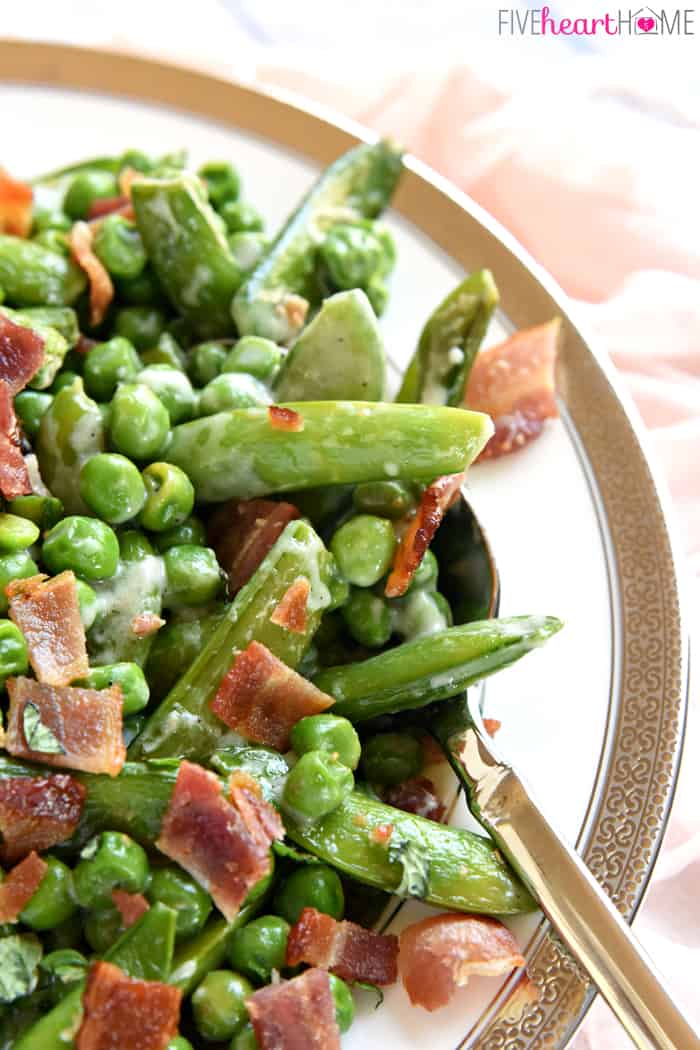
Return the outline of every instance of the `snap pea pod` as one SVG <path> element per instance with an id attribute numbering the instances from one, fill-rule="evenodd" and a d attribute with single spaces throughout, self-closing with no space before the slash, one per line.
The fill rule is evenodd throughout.
<path id="1" fill-rule="evenodd" d="M 336 222 L 376 217 L 388 204 L 401 172 L 402 151 L 392 143 L 382 141 L 375 144 L 357 146 L 338 159 L 323 173 L 295 211 L 235 296 L 233 314 L 240 333 L 260 335 L 279 343 L 289 343 L 302 326 L 308 306 L 318 295 L 315 285 L 316 249 L 327 229 Z"/>
<path id="2" fill-rule="evenodd" d="M 282 406 L 302 415 L 303 429 L 292 432 L 274 427 L 266 408 L 238 409 L 176 426 L 164 458 L 185 470 L 194 484 L 198 499 L 210 501 L 261 496 L 269 493 L 398 478 L 430 482 L 440 475 L 461 472 L 477 456 L 494 431 L 490 418 L 483 414 L 454 408 L 343 401 L 296 402 Z"/>
<path id="3" fill-rule="evenodd" d="M 453 627 L 403 644 L 362 662 L 324 669 L 314 680 L 318 687 L 337 699 L 332 712 L 356 723 L 382 715 L 420 707 L 455 695 L 473 683 L 515 662 L 528 652 L 544 643 L 563 626 L 555 617 L 533 615 L 478 621 Z"/>
<path id="4" fill-rule="evenodd" d="M 43 340 L 43 359 L 39 368 L 30 381 L 29 386 L 35 389 L 42 390 L 50 386 L 62 365 L 69 348 L 67 339 L 55 328 L 37 318 L 32 317 L 29 311 L 18 311 L 3 307 L 0 312 L 10 318 L 14 323 L 30 329 Z"/>
<path id="5" fill-rule="evenodd" d="M 70 306 L 86 287 L 86 278 L 82 271 L 72 260 L 37 243 L 9 235 L 0 234 L 0 285 L 4 290 L 8 302 L 16 306 Z"/>
<path id="6" fill-rule="evenodd" d="M 80 494 L 79 487 L 79 475 L 81 466 L 88 458 L 104 450 L 104 429 L 102 417 L 97 404 L 85 394 L 82 379 L 77 377 L 72 384 L 60 390 L 42 417 L 35 448 L 42 479 L 53 495 L 61 500 L 68 515 L 90 513 Z"/>
<path id="7" fill-rule="evenodd" d="M 132 187 L 132 198 L 138 226 L 147 254 L 163 288 L 171 301 L 197 334 L 204 338 L 232 334 L 233 328 L 230 307 L 232 298 L 241 281 L 242 272 L 234 259 L 224 234 L 217 224 L 215 213 L 208 203 L 201 183 L 192 175 L 183 174 L 173 178 L 146 178 L 137 180 Z"/>
<path id="8" fill-rule="evenodd" d="M 364 291 L 355 289 L 334 295 L 324 301 L 317 315 L 301 333 L 285 359 L 275 387 L 275 396 L 278 401 L 313 400 L 343 400 L 381 401 L 385 383 L 385 354 L 383 340 L 375 314 Z"/>
<path id="9" fill-rule="evenodd" d="M 197 658 L 151 716 L 141 733 L 131 745 L 130 756 L 137 759 L 183 755 L 195 761 L 203 759 L 225 743 L 227 728 L 211 711 L 209 705 L 223 676 L 229 667 L 235 654 L 254 640 L 260 641 L 289 666 L 296 667 L 304 654 L 318 625 L 322 612 L 332 603 L 329 588 L 332 559 L 320 539 L 308 523 L 298 519 L 288 525 L 248 583 L 241 589 Z M 270 616 L 289 587 L 300 578 L 308 579 L 310 586 L 305 630 L 299 633 L 291 632 L 271 622 Z"/>
<path id="10" fill-rule="evenodd" d="M 464 279 L 433 312 L 422 330 L 414 357 L 408 367 L 396 401 L 402 402 L 459 405 L 463 403 L 466 386 L 471 368 L 499 299 L 498 291 L 490 270 L 481 270 L 473 273 Z"/>
<path id="11" fill-rule="evenodd" d="M 168 979 L 172 967 L 176 920 L 175 910 L 157 902 L 132 926 L 126 931 L 104 956 L 105 960 L 111 962 L 133 978 L 163 982 Z M 73 1038 L 80 1026 L 82 1015 L 82 997 L 86 981 L 81 980 L 61 1000 L 58 1004 L 24 1033 L 14 1044 L 14 1050 L 65 1050 L 74 1045 Z"/>
<path id="12" fill-rule="evenodd" d="M 47 306 L 45 307 L 27 307 L 21 311 L 22 315 L 32 323 L 36 323 L 48 326 L 59 332 L 68 343 L 69 348 L 74 347 L 80 338 L 80 330 L 76 311 L 71 307 Z"/>
<path id="13" fill-rule="evenodd" d="M 177 947 L 168 982 L 179 988 L 185 996 L 189 995 L 201 982 L 205 975 L 212 970 L 219 968 L 227 956 L 229 945 L 236 929 L 246 925 L 260 908 L 260 901 L 243 906 L 233 922 L 229 923 L 223 918 L 212 918 L 201 932 Z"/>

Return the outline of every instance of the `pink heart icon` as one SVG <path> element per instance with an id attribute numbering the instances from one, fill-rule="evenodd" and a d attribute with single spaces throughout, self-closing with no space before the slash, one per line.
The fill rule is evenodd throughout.
<path id="1" fill-rule="evenodd" d="M 640 17 L 637 21 L 637 25 L 639 29 L 646 33 L 650 32 L 655 26 L 655 19 L 652 17 Z"/>

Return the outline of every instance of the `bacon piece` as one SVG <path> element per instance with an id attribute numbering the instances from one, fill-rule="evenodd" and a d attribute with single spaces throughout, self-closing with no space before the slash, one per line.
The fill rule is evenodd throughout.
<path id="1" fill-rule="evenodd" d="M 483 723 L 485 731 L 493 738 L 503 725 L 500 720 L 491 718 L 483 718 Z"/>
<path id="2" fill-rule="evenodd" d="M 13 405 L 12 394 L 6 382 L 0 380 L 0 492 L 6 499 L 10 500 L 22 495 L 31 494 L 33 490 L 26 463 L 21 451 L 21 440 Z"/>
<path id="3" fill-rule="evenodd" d="M 277 658 L 261 643 L 253 640 L 245 650 L 236 656 L 231 667 L 221 681 L 217 692 L 210 705 L 212 711 L 226 724 L 250 740 L 284 751 L 288 749 L 290 732 L 295 724 L 303 717 L 319 713 L 331 707 L 335 701 Z"/>
<path id="4" fill-rule="evenodd" d="M 131 188 L 135 180 L 143 178 L 143 173 L 132 167 L 124 167 L 119 174 L 118 183 L 120 192 L 129 202 L 131 199 Z"/>
<path id="5" fill-rule="evenodd" d="M 161 627 L 165 625 L 166 621 L 153 612 L 145 611 L 134 617 L 131 623 L 131 630 L 138 638 L 147 637 L 157 632 Z"/>
<path id="6" fill-rule="evenodd" d="M 220 564 L 228 574 L 230 591 L 233 595 L 251 578 L 288 523 L 300 517 L 299 509 L 288 503 L 258 499 L 247 501 L 228 501 L 210 519 L 208 533 L 209 543 L 214 549 Z"/>
<path id="7" fill-rule="evenodd" d="M 388 789 L 384 793 L 384 800 L 389 804 L 399 809 L 439 822 L 444 818 L 446 808 L 437 795 L 435 787 L 431 779 L 418 775 Z"/>
<path id="8" fill-rule="evenodd" d="M 0 310 L 0 379 L 6 383 L 12 396 L 22 390 L 39 369 L 44 359 L 44 340 L 31 328 L 15 323 Z"/>
<path id="9" fill-rule="evenodd" d="M 485 412 L 491 416 L 495 425 L 495 432 L 479 456 L 480 460 L 497 458 L 518 450 L 536 438 L 543 431 L 545 421 L 558 415 L 555 397 L 555 369 L 560 331 L 560 320 L 556 318 L 550 322 L 518 332 L 502 343 L 478 354 L 470 374 L 465 397 L 465 405 L 471 409 Z"/>
<path id="10" fill-rule="evenodd" d="M 490 917 L 471 915 L 444 914 L 425 919 L 409 926 L 401 932 L 399 943 L 399 972 L 412 1004 L 421 1006 L 430 1011 L 440 1008 L 449 1002 L 457 988 L 466 985 L 472 975 L 497 976 L 507 973 L 515 967 L 524 965 L 525 961 L 510 930 L 499 921 Z"/>
<path id="11" fill-rule="evenodd" d="M 33 190 L 30 185 L 14 179 L 6 172 L 0 168 L 0 233 L 8 234 L 23 238 L 28 238 L 31 231 L 32 221 Z"/>
<path id="12" fill-rule="evenodd" d="M 112 889 L 111 898 L 121 916 L 124 927 L 128 928 L 138 921 L 145 912 L 149 910 L 150 906 L 146 898 L 141 893 L 131 893 L 122 889 Z"/>
<path id="13" fill-rule="evenodd" d="M 39 681 L 48 685 L 67 685 L 75 679 L 86 676 L 89 670 L 85 633 L 81 618 L 75 576 L 72 571 L 65 571 L 51 579 L 41 574 L 25 579 L 12 581 L 6 589 L 9 600 L 9 615 L 25 636 L 30 662 Z"/>
<path id="14" fill-rule="evenodd" d="M 230 922 L 234 919 L 250 889 L 271 872 L 270 845 L 273 839 L 282 837 L 283 831 L 274 811 L 260 799 L 244 795 L 242 789 L 232 789 L 233 801 L 225 799 L 216 776 L 197 765 L 184 760 L 180 765 L 175 787 L 162 823 L 161 833 L 156 845 L 167 856 L 178 863 L 208 890 L 218 907 Z"/>
<path id="15" fill-rule="evenodd" d="M 303 634 L 307 626 L 307 604 L 310 591 L 310 582 L 304 577 L 299 577 L 287 590 L 270 617 L 271 622 L 293 633 Z"/>
<path id="16" fill-rule="evenodd" d="M 304 419 L 301 414 L 293 410 L 275 405 L 271 405 L 268 409 L 269 420 L 272 427 L 279 430 L 291 432 L 301 432 L 304 428 Z"/>
<path id="17" fill-rule="evenodd" d="M 252 839 L 265 849 L 269 848 L 271 841 L 283 839 L 285 834 L 284 826 L 277 811 L 263 799 L 259 784 L 255 779 L 244 771 L 238 770 L 231 774 L 228 785 L 230 801 L 241 817 L 248 833 Z"/>
<path id="18" fill-rule="evenodd" d="M 393 835 L 394 827 L 392 823 L 383 823 L 375 826 L 370 833 L 371 839 L 378 844 L 386 846 L 390 841 Z"/>
<path id="19" fill-rule="evenodd" d="M 122 700 L 120 686 L 115 686 L 98 691 L 94 689 L 46 685 L 25 677 L 9 678 L 7 684 L 10 699 L 5 746 L 10 754 L 51 765 L 116 776 L 124 764 L 126 753 L 122 737 Z M 50 751 L 35 750 L 30 747 L 25 736 L 25 714 L 30 704 L 37 711 L 42 726 L 50 731 L 56 743 Z"/>
<path id="20" fill-rule="evenodd" d="M 311 969 L 286 982 L 269 985 L 257 991 L 245 1001 L 260 1050 L 340 1050 L 340 1032 L 336 1021 L 334 1001 L 327 972 L 319 969 Z"/>
<path id="21" fill-rule="evenodd" d="M 0 886 L 0 923 L 14 922 L 29 902 L 39 886 L 48 868 L 46 862 L 40 858 L 36 852 L 32 851 L 28 856 L 17 864 L 6 876 Z"/>
<path id="22" fill-rule="evenodd" d="M 92 339 L 81 333 L 75 346 L 74 349 L 78 354 L 87 355 L 98 343 L 98 341 Z"/>
<path id="23" fill-rule="evenodd" d="M 135 1050 L 165 1050 L 178 1031 L 181 996 L 180 989 L 159 982 L 138 980 L 127 977 L 116 965 L 98 960 L 90 968 L 83 997 L 83 1018 L 75 1040 L 76 1050 L 117 1050 L 121 1048 Z"/>
<path id="24" fill-rule="evenodd" d="M 441 476 L 424 490 L 419 507 L 399 543 L 395 556 L 393 566 L 385 588 L 385 596 L 392 598 L 399 597 L 405 594 L 446 512 L 458 496 L 464 480 L 464 473 Z"/>
<path id="25" fill-rule="evenodd" d="M 93 232 L 86 222 L 79 221 L 75 223 L 71 229 L 68 240 L 72 255 L 77 264 L 83 269 L 89 279 L 90 322 L 93 327 L 101 323 L 114 296 L 114 287 L 108 272 L 93 250 Z"/>
<path id="26" fill-rule="evenodd" d="M 87 218 L 91 224 L 93 229 L 95 228 L 94 220 L 102 219 L 111 214 L 122 214 L 126 209 L 131 207 L 130 197 L 121 194 L 119 195 L 97 199 L 92 202 L 89 208 Z"/>
<path id="27" fill-rule="evenodd" d="M 302 962 L 329 970 L 346 980 L 367 982 L 381 986 L 393 984 L 397 978 L 398 937 L 391 935 L 381 935 L 346 920 L 340 922 L 313 908 L 305 907 L 289 934 L 287 945 L 286 962 L 287 966 L 294 966 Z"/>
<path id="28" fill-rule="evenodd" d="M 2 837 L 0 860 L 4 863 L 12 863 L 34 850 L 43 851 L 70 838 L 78 827 L 87 791 L 84 786 L 68 774 L 55 774 L 41 777 L 3 777 L 0 781 L 0 833 Z"/>

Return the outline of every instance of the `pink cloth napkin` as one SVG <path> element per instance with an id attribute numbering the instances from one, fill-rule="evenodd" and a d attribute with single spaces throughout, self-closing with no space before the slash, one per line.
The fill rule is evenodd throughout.
<path id="1" fill-rule="evenodd" d="M 321 77 L 267 65 L 258 67 L 258 79 L 316 99 L 406 143 L 409 149 L 465 190 L 509 229 L 575 300 L 574 307 L 623 375 L 651 435 L 652 448 L 665 471 L 675 505 L 680 545 L 687 558 L 686 584 L 689 613 L 696 616 L 700 552 L 700 244 L 696 195 L 700 172 L 698 129 L 686 115 L 675 124 L 644 115 L 643 103 L 627 85 L 607 84 L 600 70 L 570 91 L 565 81 L 520 82 L 513 92 L 463 66 L 438 73 L 420 72 L 367 79 L 335 70 Z M 700 705 L 695 695 L 681 779 L 670 825 L 652 885 L 634 928 L 691 1019 L 700 1026 L 696 968 L 700 941 L 700 743 L 696 723 Z M 599 999 L 573 1044 L 576 1050 L 620 1050 L 627 1038 Z"/>

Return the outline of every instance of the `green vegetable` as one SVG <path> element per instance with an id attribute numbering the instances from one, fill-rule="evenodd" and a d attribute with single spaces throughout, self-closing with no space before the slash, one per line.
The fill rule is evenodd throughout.
<path id="1" fill-rule="evenodd" d="M 227 234 L 227 240 L 230 250 L 235 261 L 244 275 L 251 273 L 259 263 L 269 246 L 269 240 L 263 233 L 250 231 L 241 231 Z"/>
<path id="2" fill-rule="evenodd" d="M 99 343 L 91 349 L 86 358 L 83 371 L 85 386 L 89 395 L 99 401 L 109 401 L 113 396 L 119 383 L 133 381 L 142 369 L 142 364 L 134 345 L 128 339 L 118 335 L 103 343 Z"/>
<path id="3" fill-rule="evenodd" d="M 14 396 L 14 407 L 18 418 L 26 435 L 32 439 L 37 436 L 41 420 L 44 414 L 50 406 L 54 397 L 48 393 L 26 389 Z"/>
<path id="4" fill-rule="evenodd" d="M 163 603 L 166 608 L 173 608 L 206 604 L 214 599 L 220 589 L 222 580 L 221 573 L 214 551 L 210 548 L 184 544 L 169 548 L 163 556 L 166 579 L 166 588 L 163 598 Z"/>
<path id="5" fill-rule="evenodd" d="M 211 161 L 199 168 L 198 175 L 203 179 L 206 186 L 208 198 L 213 206 L 218 209 L 227 202 L 237 200 L 240 190 L 240 177 L 233 165 L 225 161 Z"/>
<path id="6" fill-rule="evenodd" d="M 422 588 L 416 589 L 411 588 L 404 597 L 391 602 L 391 619 L 393 631 L 407 641 L 442 633 L 452 625 L 452 613 L 448 602 L 439 592 Z"/>
<path id="7" fill-rule="evenodd" d="M 66 369 L 60 371 L 50 388 L 50 392 L 54 395 L 63 389 L 72 386 L 72 385 L 76 378 L 79 378 L 78 373 L 70 369 Z M 100 406 L 100 410 L 102 411 L 103 406 Z"/>
<path id="8" fill-rule="evenodd" d="M 131 893 L 141 893 L 146 887 L 149 875 L 148 859 L 142 847 L 125 834 L 115 831 L 105 831 L 88 843 L 81 852 L 81 859 L 75 869 L 73 875 L 76 897 L 82 907 L 93 909 L 111 904 L 111 891 L 116 888 L 121 888 Z"/>
<path id="9" fill-rule="evenodd" d="M 362 587 L 371 587 L 384 576 L 392 565 L 397 542 L 392 524 L 385 518 L 365 514 L 352 517 L 338 529 L 331 540 L 330 549 L 336 558 L 340 571 L 350 583 Z"/>
<path id="10" fill-rule="evenodd" d="M 149 386 L 138 383 L 121 385 L 117 390 L 112 401 L 110 421 L 110 436 L 116 448 L 126 456 L 138 460 L 154 459 L 163 449 L 167 441 L 170 425 L 169 415 L 162 402 Z"/>
<path id="11" fill-rule="evenodd" d="M 336 1021 L 341 1033 L 347 1032 L 351 1026 L 354 1019 L 355 1009 L 352 993 L 345 981 L 333 974 L 329 974 L 329 981 L 332 995 L 334 1000 Z"/>
<path id="12" fill-rule="evenodd" d="M 188 356 L 187 369 L 193 383 L 197 386 L 203 387 L 222 372 L 229 350 L 229 344 L 209 341 L 193 347 Z"/>
<path id="13" fill-rule="evenodd" d="M 0 613 L 5 613 L 9 605 L 5 590 L 8 584 L 16 579 L 28 578 L 38 573 L 38 567 L 26 550 L 4 554 L 0 554 Z"/>
<path id="14" fill-rule="evenodd" d="M 248 1018 L 245 999 L 253 993 L 254 987 L 244 977 L 227 970 L 214 970 L 207 974 L 192 996 L 192 1006 L 194 1022 L 199 1033 L 207 1040 L 216 1041 L 229 1039 L 244 1025 Z"/>
<path id="15" fill-rule="evenodd" d="M 35 987 L 37 980 L 37 968 L 42 956 L 42 947 L 40 941 L 34 936 L 30 934 L 19 935 L 11 934 L 0 939 L 0 1003 L 10 1003 L 30 993 Z"/>
<path id="16" fill-rule="evenodd" d="M 87 631 L 93 626 L 98 614 L 98 601 L 96 593 L 91 586 L 81 579 L 76 578 L 76 586 L 80 611 L 81 620 L 84 628 Z"/>
<path id="17" fill-rule="evenodd" d="M 200 416 L 209 416 L 232 409 L 240 409 L 265 406 L 271 403 L 271 397 L 265 386 L 257 379 L 250 375 L 240 372 L 224 372 L 211 380 L 201 392 L 198 409 Z"/>
<path id="18" fill-rule="evenodd" d="M 119 543 L 113 530 L 100 520 L 74 515 L 65 518 L 52 528 L 45 538 L 42 549 L 42 558 L 50 573 L 55 575 L 65 570 L 71 570 L 88 581 L 112 577 L 116 571 L 119 557 Z"/>
<path id="19" fill-rule="evenodd" d="M 338 289 L 361 289 L 365 291 L 377 315 L 383 312 L 388 298 L 387 277 L 395 265 L 396 251 L 393 239 L 387 228 L 382 224 L 365 220 L 357 223 L 339 223 L 328 230 L 319 248 L 320 259 L 332 286 Z"/>
<path id="20" fill-rule="evenodd" d="M 177 340 L 171 332 L 167 330 L 160 335 L 157 345 L 141 354 L 141 359 L 146 366 L 156 365 L 165 365 L 184 373 L 185 367 L 185 355 Z"/>
<path id="21" fill-rule="evenodd" d="M 0 619 L 0 686 L 2 686 L 8 677 L 26 674 L 28 669 L 28 655 L 27 646 L 23 634 L 14 623 L 7 619 Z"/>
<path id="22" fill-rule="evenodd" d="M 284 810 L 299 821 L 315 821 L 333 811 L 354 788 L 354 780 L 351 770 L 335 757 L 324 750 L 314 750 L 303 753 L 288 775 L 283 792 L 282 803 Z"/>
<path id="23" fill-rule="evenodd" d="M 194 489 L 186 473 L 174 465 L 163 462 L 151 463 L 144 469 L 142 476 L 146 497 L 139 519 L 142 527 L 155 532 L 164 532 L 183 523 L 191 513 L 194 505 Z"/>
<path id="24" fill-rule="evenodd" d="M 63 983 L 71 983 L 85 976 L 89 963 L 83 954 L 73 949 L 60 949 L 51 952 L 43 957 L 40 963 L 40 969 Z"/>
<path id="25" fill-rule="evenodd" d="M 164 364 L 155 363 L 144 369 L 137 376 L 137 382 L 149 386 L 162 402 L 168 413 L 172 425 L 188 421 L 196 414 L 196 396 L 187 375 L 179 368 Z"/>
<path id="26" fill-rule="evenodd" d="M 142 710 L 147 706 L 149 698 L 149 688 L 141 667 L 137 664 L 132 662 L 119 662 L 90 668 L 88 675 L 73 684 L 99 690 L 106 689 L 116 684 L 121 688 L 123 713 L 125 717 L 136 713 Z"/>
<path id="27" fill-rule="evenodd" d="M 342 884 L 336 871 L 324 864 L 316 863 L 302 866 L 293 871 L 282 883 L 275 895 L 271 909 L 292 925 L 296 923 L 304 908 L 309 907 L 329 915 L 338 920 L 343 918 L 345 904 Z"/>
<path id="28" fill-rule="evenodd" d="M 229 944 L 237 929 L 246 924 L 254 914 L 256 905 L 245 903 L 232 923 L 228 923 L 222 918 L 211 918 L 202 931 L 178 946 L 168 982 L 181 989 L 183 996 L 189 995 L 201 982 L 206 973 L 219 967 L 224 963 Z"/>
<path id="29" fill-rule="evenodd" d="M 280 971 L 284 968 L 287 942 L 290 926 L 284 919 L 271 915 L 267 915 L 256 919 L 234 932 L 229 945 L 228 958 L 232 968 L 254 981 L 264 984 L 270 981 L 273 970 Z"/>
<path id="30" fill-rule="evenodd" d="M 63 516 L 63 506 L 60 500 L 53 497 L 33 494 L 18 497 L 9 503 L 8 508 L 10 512 L 33 522 L 43 531 L 51 528 Z"/>
<path id="31" fill-rule="evenodd" d="M 236 1033 L 230 1043 L 229 1050 L 259 1050 L 259 1045 L 252 1025 L 249 1021 Z"/>
<path id="32" fill-rule="evenodd" d="M 166 695 L 199 655 L 203 647 L 221 620 L 224 608 L 217 606 L 197 609 L 200 615 L 193 619 L 187 614 L 190 610 L 182 610 L 183 619 L 173 618 L 156 633 L 146 664 L 146 675 L 151 687 L 152 696 L 160 700 Z"/>
<path id="33" fill-rule="evenodd" d="M 68 515 L 84 513 L 87 508 L 80 495 L 78 479 L 81 466 L 88 458 L 104 450 L 104 437 L 102 416 L 96 403 L 85 394 L 82 379 L 78 378 L 72 384 L 58 393 L 42 418 L 35 447 L 42 479 L 54 497 L 61 500 Z"/>
<path id="34" fill-rule="evenodd" d="M 47 869 L 35 893 L 20 914 L 20 920 L 34 930 L 42 931 L 54 928 L 70 917 L 77 909 L 73 894 L 73 882 L 70 869 L 61 861 L 49 855 L 45 859 L 47 865 Z"/>
<path id="35" fill-rule="evenodd" d="M 146 487 L 138 469 L 127 457 L 113 453 L 102 453 L 89 458 L 81 467 L 79 479 L 80 494 L 85 503 L 102 519 L 111 524 L 121 524 L 135 517 L 144 506 L 147 496 Z"/>
<path id="36" fill-rule="evenodd" d="M 23 309 L 20 315 L 31 324 L 46 326 L 58 332 L 66 341 L 69 347 L 75 347 L 80 337 L 80 331 L 76 311 L 70 307 L 48 306 L 39 306 Z"/>
<path id="37" fill-rule="evenodd" d="M 230 234 L 257 232 L 263 231 L 264 226 L 263 219 L 257 210 L 250 204 L 239 200 L 228 200 L 220 209 L 220 213 L 227 229 Z"/>
<path id="38" fill-rule="evenodd" d="M 387 732 L 375 735 L 365 740 L 362 752 L 362 767 L 367 780 L 374 784 L 385 786 L 396 785 L 420 773 L 424 763 L 423 749 L 419 739 L 409 733 Z"/>
<path id="39" fill-rule="evenodd" d="M 39 368 L 29 381 L 29 385 L 34 389 L 41 390 L 50 387 L 63 364 L 65 358 L 68 351 L 68 342 L 60 332 L 24 311 L 16 311 L 5 308 L 0 313 L 7 315 L 12 321 L 21 326 L 31 330 L 43 341 L 43 357 Z"/>
<path id="40" fill-rule="evenodd" d="M 409 485 L 398 481 L 378 481 L 357 485 L 353 493 L 353 503 L 357 511 L 361 513 L 372 514 L 392 519 L 399 519 L 405 516 L 415 505 L 416 501 L 414 493 Z"/>
<path id="41" fill-rule="evenodd" d="M 193 1050 L 192 1044 L 185 1038 L 181 1036 L 177 1036 L 168 1043 L 166 1050 Z"/>
<path id="42" fill-rule="evenodd" d="M 352 588 L 348 600 L 342 608 L 341 613 L 351 635 L 359 644 L 371 648 L 382 648 L 389 640 L 392 633 L 392 619 L 388 602 L 381 596 L 362 588 Z"/>
<path id="43" fill-rule="evenodd" d="M 383 397 L 386 370 L 383 338 L 374 313 L 365 293 L 357 288 L 334 295 L 323 302 L 317 315 L 301 333 L 286 358 L 276 384 L 275 395 L 278 401 L 337 400 L 378 401 Z"/>
<path id="44" fill-rule="evenodd" d="M 136 277 L 118 279 L 117 286 L 119 300 L 129 305 L 140 306 L 162 306 L 164 301 L 164 295 L 153 269 L 148 263 L 143 271 Z"/>
<path id="45" fill-rule="evenodd" d="M 7 300 L 17 306 L 69 306 L 76 300 L 86 286 L 86 279 L 81 269 L 71 260 L 35 242 L 13 236 L 0 234 L 0 284 L 4 290 Z"/>
<path id="46" fill-rule="evenodd" d="M 87 218 L 91 206 L 96 200 L 117 196 L 120 191 L 114 174 L 103 170 L 95 169 L 80 172 L 71 180 L 63 201 L 63 207 L 68 216 L 75 220 Z"/>
<path id="47" fill-rule="evenodd" d="M 209 895 L 198 883 L 179 867 L 173 866 L 154 869 L 146 893 L 150 903 L 160 902 L 172 908 L 177 913 L 177 937 L 182 938 L 198 934 L 203 929 L 212 910 L 212 901 Z"/>
<path id="48" fill-rule="evenodd" d="M 200 519 L 192 515 L 188 517 L 182 522 L 159 533 L 153 537 L 153 541 L 158 551 L 162 553 L 173 547 L 185 544 L 199 546 L 205 546 L 207 537 L 205 526 Z"/>
<path id="49" fill-rule="evenodd" d="M 9 513 L 0 513 L 0 552 L 7 553 L 23 550 L 35 543 L 39 536 L 40 530 L 34 523 L 25 518 Z"/>
<path id="50" fill-rule="evenodd" d="M 95 252 L 111 275 L 118 278 L 137 278 L 145 267 L 147 260 L 140 234 L 134 223 L 119 214 L 110 214 L 105 217 L 95 233 L 93 245 Z"/>
<path id="51" fill-rule="evenodd" d="M 51 729 L 42 722 L 39 708 L 33 702 L 28 702 L 24 708 L 22 717 L 23 721 L 23 733 L 27 746 L 32 750 L 45 754 L 65 754 L 65 750 Z"/>
<path id="52" fill-rule="evenodd" d="M 456 695 L 469 685 L 513 663 L 528 652 L 544 643 L 562 627 L 561 622 L 553 617 L 525 616 L 479 621 L 454 627 L 428 637 L 405 643 L 362 662 L 323 670 L 314 680 L 318 687 L 335 698 L 334 712 L 354 722 L 360 722 L 380 715 L 425 706 L 434 701 Z"/>
<path id="53" fill-rule="evenodd" d="M 236 373 L 240 372 L 249 374 L 265 383 L 271 382 L 277 373 L 282 362 L 283 354 L 280 348 L 270 340 L 255 336 L 245 336 L 236 342 L 233 348 L 227 353 L 221 370 L 225 373 L 230 372 Z"/>
<path id="54" fill-rule="evenodd" d="M 381 142 L 374 145 L 360 145 L 342 156 L 324 172 L 289 219 L 258 265 L 237 293 L 233 305 L 234 318 L 241 334 L 259 335 L 280 343 L 289 343 L 302 326 L 308 305 L 318 299 L 315 269 L 316 246 L 325 231 L 340 218 L 373 218 L 385 207 L 394 189 L 401 170 L 401 152 L 389 143 Z"/>
<path id="55" fill-rule="evenodd" d="M 261 496 L 269 493 L 378 480 L 394 475 L 412 480 L 432 481 L 439 475 L 462 471 L 479 453 L 494 430 L 490 419 L 483 414 L 441 407 L 339 402 L 299 402 L 284 406 L 302 414 L 303 429 L 291 432 L 272 426 L 267 409 L 250 409 L 227 412 L 174 427 L 166 459 L 187 470 L 199 499 L 211 501 Z"/>
<path id="56" fill-rule="evenodd" d="M 356 769 L 360 759 L 361 749 L 359 738 L 352 724 L 345 719 L 331 714 L 319 714 L 302 718 L 292 729 L 291 744 L 297 755 L 303 755 L 311 751 L 322 751 L 336 756 L 341 763 L 352 770 Z"/>
<path id="57" fill-rule="evenodd" d="M 232 749 L 224 748 L 216 751 L 211 757 L 210 762 L 211 766 L 225 777 L 229 777 L 234 770 L 243 770 L 255 779 L 265 800 L 276 806 L 280 804 L 289 766 L 284 756 L 270 748 L 249 746 Z"/>

